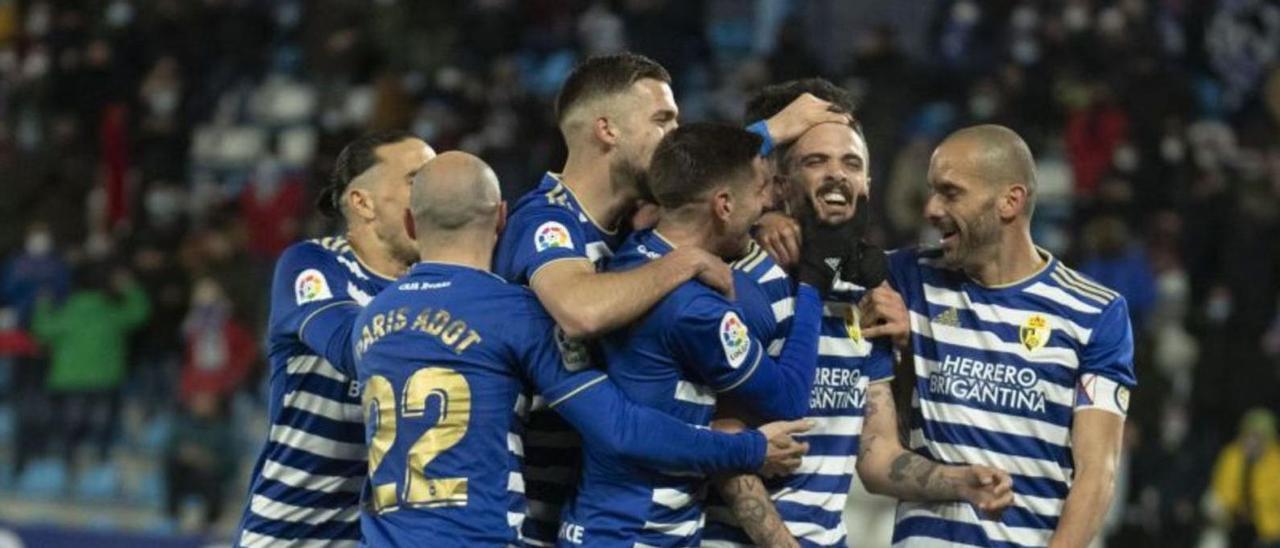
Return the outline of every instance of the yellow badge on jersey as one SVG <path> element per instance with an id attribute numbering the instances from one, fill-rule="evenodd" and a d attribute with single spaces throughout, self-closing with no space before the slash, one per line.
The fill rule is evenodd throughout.
<path id="1" fill-rule="evenodd" d="M 1037 314 L 1033 314 L 1020 326 L 1020 337 L 1021 341 L 1028 351 L 1033 351 L 1044 346 L 1048 342 L 1052 330 L 1044 316 Z"/>
<path id="2" fill-rule="evenodd" d="M 844 321 L 846 330 L 849 338 L 855 342 L 860 342 L 862 338 L 859 315 L 856 306 L 848 306 L 844 312 Z"/>

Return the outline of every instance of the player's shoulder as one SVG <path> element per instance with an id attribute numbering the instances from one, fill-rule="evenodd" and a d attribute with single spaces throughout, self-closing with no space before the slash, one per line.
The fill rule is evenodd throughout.
<path id="1" fill-rule="evenodd" d="M 546 174 L 539 184 L 520 198 L 512 209 L 509 217 L 511 222 L 521 223 L 537 219 L 558 219 L 562 222 L 568 221 L 577 222 L 578 218 L 568 188 L 553 174 Z"/>
<path id="2" fill-rule="evenodd" d="M 329 264 L 336 262 L 336 258 L 342 254 L 350 251 L 350 247 L 345 238 L 339 237 L 325 237 L 298 241 L 285 248 L 277 262 L 284 264 L 304 263 L 311 262 Z"/>
<path id="3" fill-rule="evenodd" d="M 942 268 L 940 261 L 942 254 L 942 248 L 934 246 L 908 246 L 887 251 L 886 256 L 891 270 L 900 269 L 933 268 Z"/>
<path id="4" fill-rule="evenodd" d="M 743 256 L 730 264 L 731 268 L 744 274 L 750 279 L 759 284 L 766 284 L 771 282 L 784 281 L 789 278 L 785 271 L 764 248 L 752 240 L 747 251 Z"/>
<path id="5" fill-rule="evenodd" d="M 1088 276 L 1070 267 L 1058 259 L 1054 259 L 1045 278 L 1044 282 L 1057 289 L 1057 292 L 1045 292 L 1051 300 L 1085 313 L 1089 316 L 1101 316 L 1109 312 L 1115 314 L 1117 310 L 1127 311 L 1127 303 L 1123 295 Z"/>

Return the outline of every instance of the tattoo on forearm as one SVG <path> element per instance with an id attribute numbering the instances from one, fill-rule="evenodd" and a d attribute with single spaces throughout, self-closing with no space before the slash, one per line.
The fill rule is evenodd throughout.
<path id="1" fill-rule="evenodd" d="M 725 483 L 724 492 L 732 502 L 733 513 L 745 532 L 761 547 L 790 546 L 791 537 L 780 517 L 776 513 L 770 511 L 773 507 L 773 503 L 769 498 L 761 480 L 754 476 L 742 476 Z"/>
<path id="2" fill-rule="evenodd" d="M 892 482 L 909 484 L 914 483 L 921 495 L 940 497 L 947 497 L 956 496 L 959 487 L 952 480 L 941 473 L 941 466 L 935 462 L 910 452 L 904 452 L 893 460 L 890 467 L 889 478 Z"/>

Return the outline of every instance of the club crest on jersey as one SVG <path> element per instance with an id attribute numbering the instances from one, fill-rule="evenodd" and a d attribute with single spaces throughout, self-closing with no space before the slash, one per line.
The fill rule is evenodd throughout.
<path id="1" fill-rule="evenodd" d="M 569 233 L 567 229 L 563 224 L 554 221 L 550 221 L 539 226 L 535 232 L 535 248 L 539 252 L 552 248 L 572 248 L 573 244 Z"/>
<path id="2" fill-rule="evenodd" d="M 1039 314 L 1033 314 L 1024 321 L 1020 328 L 1020 337 L 1022 344 L 1026 347 L 1028 351 L 1033 351 L 1044 346 L 1048 341 L 1052 330 L 1046 318 Z"/>
<path id="3" fill-rule="evenodd" d="M 844 321 L 847 334 L 852 341 L 857 342 L 862 341 L 862 336 L 860 328 L 860 321 L 856 307 L 851 306 L 845 309 L 844 316 Z"/>
<path id="4" fill-rule="evenodd" d="M 750 340 L 746 326 L 733 311 L 725 313 L 720 324 L 719 334 L 723 349 L 731 367 L 735 369 L 741 366 L 747 356 L 750 346 Z"/>
<path id="5" fill-rule="evenodd" d="M 299 273 L 295 281 L 295 296 L 298 305 L 332 298 L 332 294 L 325 278 L 319 270 L 313 269 L 306 269 Z"/>

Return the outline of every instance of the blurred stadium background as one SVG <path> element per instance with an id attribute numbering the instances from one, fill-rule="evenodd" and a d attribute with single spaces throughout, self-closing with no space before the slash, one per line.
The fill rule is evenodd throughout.
<path id="1" fill-rule="evenodd" d="M 1129 298 L 1138 344 L 1138 387 L 1128 424 L 1122 481 L 1106 529 L 1114 546 L 1245 546 L 1241 532 L 1255 526 L 1269 547 L 1280 543 L 1280 448 L 1273 419 L 1280 398 L 1280 4 L 1262 0 L 877 1 L 873 0 L 367 0 L 110 0 L 83 2 L 0 0 L 0 455 L 0 546 L 195 546 L 225 542 L 239 516 L 251 461 L 263 439 L 265 373 L 260 350 L 272 260 L 289 242 L 334 230 L 312 210 L 311 199 L 343 143 L 368 129 L 408 128 L 442 151 L 460 148 L 483 156 L 498 173 L 511 200 L 564 160 L 550 105 L 562 77 L 584 55 L 630 49 L 651 56 L 670 69 L 683 120 L 738 120 L 746 97 L 766 83 L 821 74 L 856 93 L 870 146 L 877 238 L 894 247 L 931 239 L 920 213 L 930 149 L 948 130 L 989 120 L 1015 128 L 1038 156 L 1042 192 L 1035 230 L 1039 243 Z M 850 538 L 863 547 L 887 544 L 892 503 L 864 495 L 850 503 Z M 41 296 L 64 304 L 40 310 Z"/>

